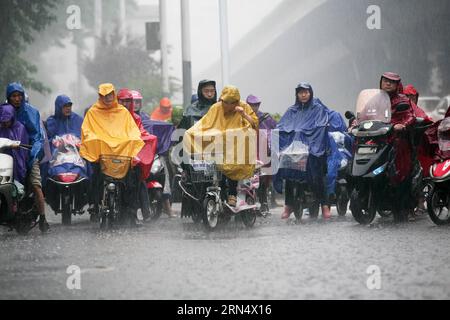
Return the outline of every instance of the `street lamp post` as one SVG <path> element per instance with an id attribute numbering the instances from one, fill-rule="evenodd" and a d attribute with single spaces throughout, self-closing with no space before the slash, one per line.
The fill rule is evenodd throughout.
<path id="1" fill-rule="evenodd" d="M 227 0 L 219 0 L 219 4 L 220 26 L 221 49 L 222 65 L 222 86 L 229 84 L 230 75 L 229 74 L 229 49 L 228 26 L 228 19 L 227 4 Z"/>
<path id="2" fill-rule="evenodd" d="M 159 4 L 160 26 L 160 32 L 161 54 L 161 58 L 162 80 L 162 87 L 163 95 L 169 95 L 169 82 L 168 69 L 169 71 L 168 64 L 168 57 L 167 34 L 167 5 L 166 0 L 159 0 Z"/>
<path id="3" fill-rule="evenodd" d="M 180 0 L 181 6 L 182 45 L 183 81 L 183 93 L 184 107 L 186 108 L 190 104 L 192 93 L 192 78 L 191 55 L 190 28 L 189 0 Z"/>

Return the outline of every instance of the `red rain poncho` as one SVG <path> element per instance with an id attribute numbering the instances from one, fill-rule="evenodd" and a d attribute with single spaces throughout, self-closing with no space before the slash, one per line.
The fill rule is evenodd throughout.
<path id="1" fill-rule="evenodd" d="M 410 176 L 413 168 L 412 155 L 412 147 L 409 140 L 408 133 L 404 132 L 398 132 L 393 135 L 390 142 L 393 144 L 395 152 L 395 161 L 396 175 L 391 178 L 391 182 L 396 186 Z M 391 109 L 392 113 L 391 122 L 392 125 L 402 124 L 408 128 L 415 124 L 415 114 L 411 102 L 403 93 L 403 86 L 400 79 L 397 91 L 398 92 L 390 95 L 391 103 Z M 398 111 L 397 108 L 401 104 L 406 104 L 411 107 L 404 111 Z M 385 73 L 380 80 L 380 90 L 381 88 L 381 82 L 383 77 L 390 78 L 391 73 Z M 398 77 L 398 75 L 392 74 L 394 76 Z M 394 78 L 390 80 L 398 80 Z"/>
<path id="2" fill-rule="evenodd" d="M 145 144 L 141 150 L 136 157 L 138 164 L 137 164 L 141 169 L 141 179 L 145 180 L 149 177 L 152 166 L 156 152 L 157 144 L 157 137 L 148 133 L 143 126 L 140 116 L 135 113 L 134 108 L 134 102 L 132 92 L 128 89 L 121 89 L 117 97 L 121 100 L 129 99 L 132 101 L 129 110 L 135 122 L 139 129 L 141 134 L 141 138 Z"/>

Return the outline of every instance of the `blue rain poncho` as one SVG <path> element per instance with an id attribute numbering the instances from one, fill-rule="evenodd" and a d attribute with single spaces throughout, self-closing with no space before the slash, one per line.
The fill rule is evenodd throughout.
<path id="1" fill-rule="evenodd" d="M 73 111 L 69 117 L 64 116 L 62 110 L 65 105 L 72 104 L 71 99 L 65 95 L 61 95 L 56 98 L 55 105 L 55 114 L 47 119 L 47 130 L 52 152 L 52 159 L 48 166 L 48 175 L 51 177 L 64 173 L 75 173 L 87 178 L 90 174 L 90 168 L 86 161 L 82 159 L 79 153 L 79 146 L 81 143 L 81 127 L 84 119 Z"/>
<path id="2" fill-rule="evenodd" d="M 84 119 L 73 111 L 69 117 L 64 116 L 62 110 L 64 106 L 68 104 L 72 104 L 71 99 L 65 95 L 61 95 L 56 98 L 55 105 L 55 111 L 54 115 L 48 118 L 47 123 L 47 127 L 48 137 L 50 141 L 56 136 L 61 136 L 65 134 L 72 134 L 81 139 L 81 127 Z"/>
<path id="3" fill-rule="evenodd" d="M 302 181 L 306 179 L 308 183 L 315 184 L 319 184 L 318 179 L 323 179 L 326 173 L 326 162 L 329 149 L 329 138 L 328 134 L 329 114 L 329 110 L 319 99 L 315 98 L 312 87 L 308 84 L 301 83 L 296 89 L 296 101 L 294 105 L 290 107 L 282 118 L 272 134 L 272 164 L 276 173 L 274 177 L 274 186 L 277 192 L 281 193 L 283 179 L 296 180 Z M 303 156 L 301 154 L 306 155 L 307 159 L 303 168 L 296 169 L 285 165 L 279 160 L 283 158 L 283 152 L 291 154 L 296 154 L 297 160 Z M 311 97 L 308 102 L 304 104 L 300 102 L 297 95 L 301 89 L 306 89 L 310 91 Z M 276 149 L 276 141 L 279 141 L 279 147 Z"/>
<path id="4" fill-rule="evenodd" d="M 32 165 L 36 160 L 40 161 L 44 155 L 44 151 L 43 147 L 44 143 L 44 138 L 43 138 L 39 111 L 33 106 L 26 102 L 25 97 L 25 91 L 20 83 L 12 83 L 7 86 L 6 96 L 8 100 L 14 92 L 19 92 L 23 97 L 22 103 L 20 107 L 16 111 L 16 120 L 23 124 L 27 131 L 30 141 L 32 148 L 27 166 L 30 169 Z"/>

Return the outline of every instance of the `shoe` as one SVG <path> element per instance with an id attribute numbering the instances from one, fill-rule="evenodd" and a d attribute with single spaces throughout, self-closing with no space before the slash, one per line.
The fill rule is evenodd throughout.
<path id="1" fill-rule="evenodd" d="M 42 233 L 47 233 L 49 230 L 49 225 L 47 221 L 46 220 L 45 216 L 40 216 L 39 221 L 39 228 Z"/>
<path id="2" fill-rule="evenodd" d="M 263 217 L 267 217 L 270 213 L 269 207 L 268 204 L 264 203 L 261 206 L 260 210 L 261 214 Z"/>
<path id="3" fill-rule="evenodd" d="M 331 218 L 331 211 L 329 206 L 322 206 L 322 215 L 325 220 L 327 220 Z"/>
<path id="4" fill-rule="evenodd" d="M 236 207 L 237 201 L 236 197 L 234 196 L 228 196 L 227 204 L 231 207 Z"/>
<path id="5" fill-rule="evenodd" d="M 293 210 L 289 205 L 288 207 L 286 204 L 285 209 L 281 217 L 281 219 L 285 220 L 289 219 L 289 218 L 291 215 L 293 211 Z"/>

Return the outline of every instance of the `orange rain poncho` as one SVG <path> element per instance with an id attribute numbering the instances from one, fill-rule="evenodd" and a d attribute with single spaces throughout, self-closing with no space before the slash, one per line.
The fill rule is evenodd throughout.
<path id="1" fill-rule="evenodd" d="M 105 96 L 113 92 L 115 96 L 113 105 L 109 107 L 103 104 L 100 100 L 90 108 L 85 117 L 82 127 L 82 142 L 80 150 L 82 157 L 91 162 L 97 162 L 101 155 L 112 155 L 132 158 L 136 157 L 145 144 L 141 138 L 141 133 L 129 111 L 124 107 L 118 103 L 114 86 L 111 84 L 103 84 L 99 86 L 99 94 Z"/>
<path id="2" fill-rule="evenodd" d="M 166 98 L 161 99 L 160 104 L 160 106 L 155 109 L 151 115 L 151 120 L 162 121 L 164 122 L 169 121 L 172 119 L 173 109 L 170 99 L 166 97 Z"/>
<path id="3" fill-rule="evenodd" d="M 218 162 L 220 170 L 229 178 L 236 181 L 246 179 L 252 177 L 254 173 L 256 161 L 258 118 L 251 107 L 246 103 L 240 100 L 240 94 L 238 89 L 232 86 L 228 86 L 224 88 L 219 102 L 213 105 L 205 116 L 190 129 L 186 132 L 183 140 L 184 144 L 184 149 L 187 155 L 198 154 L 207 154 L 212 151 L 223 155 L 223 163 Z M 245 119 L 241 114 L 235 111 L 225 113 L 222 103 L 222 101 L 230 102 L 239 101 L 239 106 L 252 118 L 255 125 L 252 127 L 251 123 Z"/>

